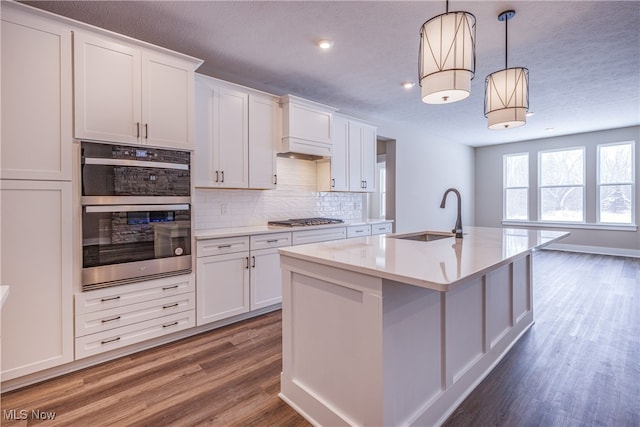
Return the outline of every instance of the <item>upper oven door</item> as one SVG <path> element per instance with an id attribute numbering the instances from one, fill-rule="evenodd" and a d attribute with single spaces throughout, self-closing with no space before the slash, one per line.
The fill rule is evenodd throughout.
<path id="1" fill-rule="evenodd" d="M 136 203 L 158 203 L 159 196 L 164 199 L 161 203 L 189 203 L 190 189 L 190 152 L 167 150 L 143 147 L 132 147 L 82 142 L 82 205 L 117 204 L 131 203 L 128 199 L 136 198 Z"/>

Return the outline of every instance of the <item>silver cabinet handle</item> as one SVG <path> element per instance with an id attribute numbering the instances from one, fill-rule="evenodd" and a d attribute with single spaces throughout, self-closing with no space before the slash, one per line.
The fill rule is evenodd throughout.
<path id="1" fill-rule="evenodd" d="M 278 241 L 278 239 L 274 239 L 270 240 L 267 240 L 267 243 L 277 243 Z"/>
<path id="2" fill-rule="evenodd" d="M 101 323 L 106 323 L 119 320 L 121 317 L 122 316 L 117 316 L 109 319 L 105 319 L 101 320 Z"/>
<path id="3" fill-rule="evenodd" d="M 222 178 L 221 182 L 224 183 L 224 171 L 221 171 L 221 174 Z"/>
<path id="4" fill-rule="evenodd" d="M 136 122 L 137 132 L 136 138 L 140 138 L 140 122 Z"/>
<path id="5" fill-rule="evenodd" d="M 177 289 L 178 287 L 178 285 L 172 285 L 174 286 L 163 287 L 162 290 L 164 291 L 173 289 Z"/>
<path id="6" fill-rule="evenodd" d="M 333 177 L 331 180 L 331 187 L 334 188 L 335 188 L 335 180 Z"/>
<path id="7" fill-rule="evenodd" d="M 148 139 L 149 135 L 149 132 L 148 123 L 145 123 L 145 139 Z"/>
<path id="8" fill-rule="evenodd" d="M 165 328 L 171 327 L 180 324 L 178 323 L 180 322 L 176 321 L 168 324 L 163 324 L 162 327 Z"/>
<path id="9" fill-rule="evenodd" d="M 217 182 L 215 183 L 219 182 L 219 171 L 216 170 L 215 172 L 216 176 L 215 182 Z"/>
<path id="10" fill-rule="evenodd" d="M 274 185 L 277 185 L 277 174 L 274 174 Z"/>
<path id="11" fill-rule="evenodd" d="M 256 266 L 256 260 L 255 256 L 252 256 L 252 268 L 255 268 Z"/>
<path id="12" fill-rule="evenodd" d="M 116 300 L 120 299 L 120 296 L 117 296 L 113 297 L 103 298 L 102 297 L 101 302 L 104 302 Z"/>
<path id="13" fill-rule="evenodd" d="M 249 269 L 249 257 L 245 257 L 246 264 L 245 268 L 248 269 Z"/>
<path id="14" fill-rule="evenodd" d="M 355 233 L 361 233 L 364 231 L 362 230 L 355 230 Z"/>
<path id="15" fill-rule="evenodd" d="M 103 345 L 108 343 L 115 342 L 120 340 L 120 337 L 114 337 L 116 338 L 101 341 L 102 346 Z"/>
<path id="16" fill-rule="evenodd" d="M 218 249 L 231 248 L 231 244 L 227 244 L 223 245 L 220 245 L 219 244 Z"/>

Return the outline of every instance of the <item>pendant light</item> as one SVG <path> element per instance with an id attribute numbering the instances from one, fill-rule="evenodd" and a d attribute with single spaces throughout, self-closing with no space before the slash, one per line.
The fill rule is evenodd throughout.
<path id="1" fill-rule="evenodd" d="M 449 12 L 448 1 L 446 1 L 446 13 L 434 17 L 424 23 L 421 28 L 420 33 L 419 64 L 419 82 L 422 89 L 422 101 L 429 104 L 441 104 L 459 101 L 469 96 L 471 84 L 475 71 L 475 16 L 470 13 L 461 11 Z"/>
<path id="2" fill-rule="evenodd" d="M 515 11 L 509 10 L 498 15 L 498 20 L 505 23 L 505 69 L 493 73 L 487 76 L 485 83 L 485 103 L 484 112 L 488 122 L 488 129 L 508 129 L 523 126 L 526 122 L 526 114 L 529 107 L 528 92 L 528 69 L 520 67 L 508 68 L 507 61 L 508 21 L 515 16 Z"/>

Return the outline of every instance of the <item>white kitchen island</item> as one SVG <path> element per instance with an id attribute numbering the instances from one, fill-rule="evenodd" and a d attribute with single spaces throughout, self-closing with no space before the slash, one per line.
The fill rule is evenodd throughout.
<path id="1" fill-rule="evenodd" d="M 313 244 L 280 249 L 283 278 L 283 367 L 280 397 L 312 423 L 325 426 L 354 425 L 363 426 L 440 425 L 482 379 L 483 379 L 533 323 L 532 286 L 532 252 L 569 234 L 564 232 L 535 230 L 467 227 L 463 239 L 448 238 L 425 242 L 377 236 Z"/>

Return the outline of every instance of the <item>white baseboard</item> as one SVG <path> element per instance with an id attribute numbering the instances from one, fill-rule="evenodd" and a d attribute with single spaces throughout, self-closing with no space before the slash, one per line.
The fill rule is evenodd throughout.
<path id="1" fill-rule="evenodd" d="M 593 246 L 580 245 L 553 243 L 544 248 L 549 250 L 553 250 L 594 254 L 605 255 L 640 258 L 640 249 L 631 249 L 617 248 Z"/>

